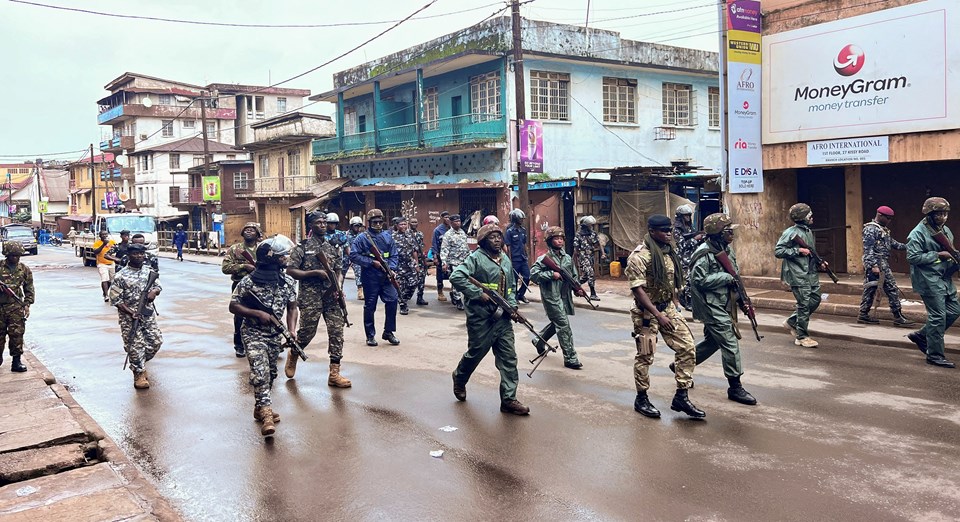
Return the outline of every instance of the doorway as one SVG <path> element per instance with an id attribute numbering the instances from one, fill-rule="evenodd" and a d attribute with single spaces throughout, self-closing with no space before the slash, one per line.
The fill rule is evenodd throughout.
<path id="1" fill-rule="evenodd" d="M 820 257 L 829 263 L 834 272 L 847 273 L 846 223 L 844 170 L 840 168 L 817 169 L 803 169 L 798 172 L 798 200 L 811 206 L 814 217 L 813 229 L 816 237 L 815 248 Z"/>

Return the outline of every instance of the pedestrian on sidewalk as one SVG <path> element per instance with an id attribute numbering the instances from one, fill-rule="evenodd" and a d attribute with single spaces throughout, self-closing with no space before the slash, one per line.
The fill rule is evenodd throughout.
<path id="1" fill-rule="evenodd" d="M 449 216 L 450 229 L 445 232 L 442 238 L 441 244 L 440 257 L 445 274 L 449 275 L 470 254 L 466 233 L 461 226 L 461 219 L 459 215 L 454 214 Z M 456 289 L 452 287 L 450 295 L 451 300 L 458 310 L 464 310 L 463 295 Z"/>
<path id="2" fill-rule="evenodd" d="M 930 197 L 923 203 L 922 212 L 925 217 L 908 235 L 907 248 L 907 260 L 911 267 L 911 281 L 913 289 L 921 296 L 927 312 L 927 321 L 919 331 L 907 335 L 925 354 L 927 363 L 944 368 L 955 368 L 955 364 L 944 357 L 944 333 L 960 316 L 960 305 L 952 276 L 960 268 L 953 256 L 956 251 L 952 252 L 937 240 L 938 235 L 953 248 L 954 235 L 946 224 L 950 208 L 949 201 L 940 197 Z"/>
<path id="3" fill-rule="evenodd" d="M 320 259 L 324 257 L 328 266 L 335 270 L 341 266 L 338 256 L 341 250 L 326 238 L 327 216 L 317 210 L 307 215 L 307 223 L 310 230 L 309 236 L 293 249 L 285 273 L 300 283 L 297 301 L 299 309 L 299 325 L 295 336 L 305 351 L 316 334 L 320 318 L 324 318 L 328 340 L 328 353 L 330 361 L 328 386 L 346 388 L 351 387 L 351 381 L 340 374 L 340 367 L 343 351 L 344 339 L 343 335 L 345 320 L 336 291 L 337 286 L 331 282 L 333 278 L 339 278 L 338 272 L 328 273 Z M 294 378 L 299 357 L 291 350 L 286 359 L 285 374 L 287 378 Z"/>
<path id="4" fill-rule="evenodd" d="M 378 209 L 372 209 L 367 214 L 368 229 L 354 240 L 350 248 L 350 258 L 352 262 L 361 265 L 362 280 L 361 282 L 364 294 L 364 327 L 367 346 L 377 346 L 375 322 L 375 313 L 379 299 L 384 302 L 385 315 L 383 332 L 381 338 L 388 341 L 391 345 L 399 345 L 400 341 L 396 336 L 396 319 L 399 295 L 397 289 L 392 285 L 387 272 L 395 272 L 397 268 L 397 247 L 390 233 L 384 230 L 384 213 Z M 374 257 L 372 245 L 376 245 L 383 258 L 384 266 Z"/>
<path id="5" fill-rule="evenodd" d="M 448 301 L 443 292 L 444 288 L 443 282 L 445 278 L 443 261 L 440 254 L 444 234 L 450 229 L 449 212 L 443 210 L 440 214 L 440 220 L 432 235 L 432 247 L 434 262 L 436 269 L 437 290 L 438 294 L 438 301 L 443 302 Z"/>
<path id="6" fill-rule="evenodd" d="M 19 242 L 3 242 L 2 253 L 5 257 L 4 262 L 0 266 L 0 281 L 12 292 L 12 296 L 5 292 L 0 292 L 0 365 L 3 361 L 3 351 L 6 346 L 12 358 L 11 372 L 26 372 L 27 368 L 22 362 L 25 327 L 26 320 L 30 314 L 30 307 L 35 301 L 35 292 L 32 273 L 29 267 L 19 261 L 24 253 L 24 248 Z"/>
<path id="7" fill-rule="evenodd" d="M 515 281 L 512 272 L 513 268 L 507 256 L 503 252 L 503 234 L 497 225 L 484 225 L 477 231 L 478 249 L 468 255 L 465 260 L 456 267 L 450 277 L 451 285 L 466 297 L 466 322 L 468 338 L 468 346 L 452 375 L 454 396 L 460 401 L 466 401 L 466 384 L 483 358 L 492 350 L 500 376 L 501 412 L 517 415 L 528 415 L 530 410 L 515 398 L 519 381 L 514 331 L 511 321 L 513 314 L 499 313 L 499 309 L 484 292 L 470 281 L 471 276 L 484 286 L 499 293 L 515 312 L 517 307 Z"/>
<path id="8" fill-rule="evenodd" d="M 182 262 L 183 260 L 183 247 L 187 244 L 188 238 L 186 233 L 184 230 L 184 224 L 177 224 L 175 232 L 173 236 L 173 244 L 176 248 L 177 252 L 177 259 Z"/>
<path id="9" fill-rule="evenodd" d="M 691 282 L 689 277 L 692 257 L 694 252 L 700 244 L 704 237 L 704 233 L 697 231 L 693 224 L 693 208 L 691 204 L 681 205 L 676 209 L 673 230 L 673 237 L 682 266 L 683 277 L 686 283 L 679 297 L 680 304 L 686 309 L 691 309 Z"/>
<path id="10" fill-rule="evenodd" d="M 704 324 L 704 339 L 696 345 L 696 365 L 700 364 L 710 358 L 716 351 L 720 350 L 723 370 L 728 382 L 728 399 L 746 405 L 755 405 L 758 401 L 740 384 L 743 373 L 738 333 L 735 329 L 735 304 L 731 298 L 736 281 L 733 275 L 727 273 L 716 257 L 722 253 L 726 254 L 735 272 L 739 275 L 739 269 L 732 246 L 735 225 L 727 215 L 715 212 L 704 220 L 704 232 L 707 238 L 696 250 L 691 259 L 691 278 L 690 285 L 693 317 Z"/>
<path id="11" fill-rule="evenodd" d="M 543 259 L 548 256 L 562 269 L 566 270 L 576 281 L 580 278 L 571 256 L 565 252 L 565 236 L 562 228 L 555 226 L 547 229 L 545 239 L 549 248 L 548 252 L 538 258 L 531 270 L 531 279 L 539 286 L 543 308 L 550 322 L 540 332 L 540 337 L 533 339 L 538 354 L 542 354 L 546 348 L 542 341 L 548 341 L 556 333 L 564 358 L 564 367 L 579 371 L 583 366 L 574 347 L 573 333 L 567 316 L 574 316 L 573 290 L 562 277 L 560 273 L 552 270 L 545 265 Z"/>
<path id="12" fill-rule="evenodd" d="M 286 236 L 278 235 L 261 242 L 256 248 L 256 269 L 241 279 L 233 291 L 229 311 L 242 319 L 241 332 L 250 369 L 250 381 L 254 391 L 254 420 L 261 423 L 261 434 L 265 436 L 273 435 L 276 423 L 281 419 L 272 409 L 271 388 L 278 374 L 277 361 L 283 350 L 284 338 L 273 323 L 274 318 L 285 322 L 287 330 L 294 332 L 298 321 L 296 288 L 294 280 L 282 272 L 295 245 Z"/>
<path id="13" fill-rule="evenodd" d="M 235 290 L 242 279 L 253 272 L 256 268 L 256 257 L 257 245 L 263 234 L 259 222 L 247 222 L 241 231 L 242 241 L 231 246 L 227 251 L 222 263 L 221 269 L 222 273 L 230 275 L 232 284 L 231 289 Z M 241 333 L 242 316 L 234 315 L 234 327 L 233 342 L 236 358 L 244 358 L 246 354 Z"/>
<path id="14" fill-rule="evenodd" d="M 527 244 L 528 238 L 527 231 L 523 226 L 524 214 L 521 209 L 514 209 L 509 213 L 510 223 L 505 232 L 505 243 L 513 266 L 517 289 L 516 301 L 526 304 L 530 304 L 525 295 L 529 287 L 531 277 L 527 251 Z"/>
<path id="15" fill-rule="evenodd" d="M 627 259 L 626 273 L 634 299 L 634 305 L 631 310 L 637 353 L 634 369 L 634 376 L 637 392 L 634 407 L 636 411 L 647 417 L 660 418 L 660 411 L 649 401 L 648 390 L 650 386 L 649 369 L 654 360 L 657 335 L 661 335 L 668 346 L 675 351 L 674 371 L 677 389 L 671 405 L 672 410 L 684 413 L 699 420 L 705 418 L 706 414 L 692 403 L 688 396 L 688 390 L 693 387 L 693 373 L 696 363 L 696 358 L 693 337 L 688 325 L 679 310 L 678 295 L 684 284 L 678 255 L 672 243 L 672 224 L 669 217 L 657 214 L 648 217 L 648 233 Z"/>
<path id="16" fill-rule="evenodd" d="M 879 206 L 874 219 L 864 225 L 862 236 L 863 245 L 864 287 L 857 322 L 865 324 L 879 324 L 879 318 L 870 317 L 869 313 L 874 304 L 874 299 L 880 284 L 881 274 L 883 290 L 887 297 L 889 306 L 894 318 L 894 325 L 900 327 L 913 327 L 915 323 L 903 317 L 898 286 L 889 265 L 890 249 L 906 250 L 906 245 L 893 239 L 888 227 L 894 216 L 894 210 L 887 206 Z"/>
<path id="17" fill-rule="evenodd" d="M 351 258 L 350 253 L 351 246 L 358 236 L 364 232 L 363 220 L 358 215 L 350 219 L 350 228 L 347 233 L 347 244 L 344 253 L 344 275 L 349 265 L 354 271 L 354 278 L 357 291 L 357 299 L 361 301 L 365 301 L 361 281 L 361 266 L 357 263 L 350 261 Z"/>
<path id="18" fill-rule="evenodd" d="M 114 247 L 116 243 L 109 239 L 109 232 L 102 229 L 99 233 L 99 239 L 93 243 L 93 252 L 96 257 L 97 267 L 101 283 L 101 288 L 104 302 L 109 302 L 108 292 L 115 275 L 115 263 L 109 256 L 110 251 Z"/>
<path id="19" fill-rule="evenodd" d="M 416 289 L 417 295 L 416 305 L 421 306 L 425 306 L 429 304 L 423 297 L 425 284 L 425 280 L 427 273 L 427 262 L 425 250 L 424 233 L 418 230 L 419 222 L 417 218 L 410 218 L 409 222 L 410 232 L 416 245 L 417 259 L 417 285 Z"/>
<path id="20" fill-rule="evenodd" d="M 580 228 L 574 239 L 574 256 L 577 261 L 580 272 L 580 282 L 588 284 L 591 293 L 589 299 L 593 301 L 599 301 L 595 287 L 595 276 L 596 256 L 599 251 L 600 262 L 606 262 L 608 259 L 600 244 L 599 236 L 593 227 L 597 222 L 593 216 L 585 216 L 580 219 Z"/>
<path id="21" fill-rule="evenodd" d="M 799 247 L 794 238 L 798 237 L 807 245 L 815 245 L 815 236 L 810 227 L 813 223 L 813 213 L 808 204 L 798 203 L 789 208 L 789 217 L 795 224 L 784 230 L 775 247 L 775 257 L 782 259 L 781 280 L 790 286 L 797 303 L 796 310 L 783 324 L 795 334 L 795 345 L 810 348 L 817 347 L 819 343 L 809 336 L 808 329 L 810 316 L 816 311 L 821 302 L 821 295 L 818 269 L 826 269 L 826 261 L 819 268 L 814 261 L 808 248 Z"/>
<path id="22" fill-rule="evenodd" d="M 158 353 L 162 343 L 162 334 L 156 318 L 155 300 L 162 290 L 159 282 L 155 279 L 150 283 L 150 275 L 153 271 L 145 262 L 146 246 L 141 244 L 131 244 L 128 248 L 128 265 L 118 272 L 110 289 L 110 303 L 118 309 L 118 318 L 125 351 L 128 357 L 135 389 L 146 389 L 150 387 L 149 379 L 145 365 Z M 144 309 L 140 309 L 141 296 L 144 296 Z"/>

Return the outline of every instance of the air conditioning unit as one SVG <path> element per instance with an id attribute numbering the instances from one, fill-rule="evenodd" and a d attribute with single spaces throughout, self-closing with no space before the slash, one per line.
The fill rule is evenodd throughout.
<path id="1" fill-rule="evenodd" d="M 142 141 L 146 140 L 148 137 L 148 135 L 146 134 L 140 134 L 139 136 L 139 140 Z"/>

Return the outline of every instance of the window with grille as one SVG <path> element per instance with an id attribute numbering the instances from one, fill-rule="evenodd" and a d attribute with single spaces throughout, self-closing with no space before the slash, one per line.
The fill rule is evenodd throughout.
<path id="1" fill-rule="evenodd" d="M 530 102 L 532 119 L 543 120 L 569 121 L 569 92 L 570 74 L 541 71 L 530 71 Z"/>
<path id="2" fill-rule="evenodd" d="M 438 87 L 430 87 L 424 91 L 424 111 L 423 115 L 424 129 L 427 130 L 435 130 L 439 128 Z"/>
<path id="3" fill-rule="evenodd" d="M 377 207 L 383 212 L 386 223 L 390 223 L 393 217 L 398 217 L 402 215 L 402 208 L 401 193 L 398 191 L 385 191 L 376 193 L 375 199 Z"/>
<path id="4" fill-rule="evenodd" d="M 471 95 L 471 106 L 472 120 L 475 122 L 490 121 L 500 119 L 501 115 L 500 84 L 501 81 L 499 72 L 491 72 L 486 74 L 472 77 L 470 81 Z"/>
<path id="5" fill-rule="evenodd" d="M 171 169 L 180 169 L 180 154 L 172 153 L 169 156 L 169 163 Z"/>
<path id="6" fill-rule="evenodd" d="M 259 177 L 263 178 L 269 176 L 269 157 L 267 154 L 259 155 Z"/>
<path id="7" fill-rule="evenodd" d="M 484 216 L 496 213 L 496 189 L 469 189 L 459 191 L 459 209 L 465 228 L 468 219 L 474 212 L 479 211 Z"/>
<path id="8" fill-rule="evenodd" d="M 239 191 L 249 190 L 250 173 L 246 172 L 235 172 L 233 179 L 233 184 L 234 190 Z"/>
<path id="9" fill-rule="evenodd" d="M 173 137 L 174 133 L 173 128 L 173 120 L 162 120 L 162 137 Z"/>
<path id="10" fill-rule="evenodd" d="M 662 103 L 663 125 L 689 126 L 696 126 L 696 97 L 691 85 L 687 84 L 663 83 L 662 88 Z"/>
<path id="11" fill-rule="evenodd" d="M 708 87 L 709 123 L 709 127 L 714 128 L 720 128 L 720 92 L 719 87 Z"/>
<path id="12" fill-rule="evenodd" d="M 287 156 L 287 162 L 289 166 L 288 176 L 300 176 L 301 172 L 301 151 L 298 149 L 293 149 L 288 151 Z"/>
<path id="13" fill-rule="evenodd" d="M 603 121 L 614 123 L 636 123 L 636 102 L 637 80 L 630 79 L 604 77 L 602 83 L 603 109 Z"/>

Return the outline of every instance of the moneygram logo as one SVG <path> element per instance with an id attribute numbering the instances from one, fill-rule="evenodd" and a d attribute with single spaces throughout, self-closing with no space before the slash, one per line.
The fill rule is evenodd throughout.
<path id="1" fill-rule="evenodd" d="M 842 48 L 834 61 L 834 67 L 837 73 L 843 76 L 851 76 L 859 72 L 863 67 L 865 60 L 865 55 L 862 49 L 853 44 L 849 44 Z"/>

